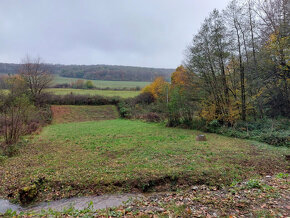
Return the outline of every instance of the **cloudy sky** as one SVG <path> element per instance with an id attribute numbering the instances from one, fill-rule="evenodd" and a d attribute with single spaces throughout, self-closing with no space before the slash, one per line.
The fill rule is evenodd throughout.
<path id="1" fill-rule="evenodd" d="M 33 56 L 39 56 L 48 63 L 75 64 L 105 64 L 139 66 L 175 68 L 183 61 L 185 48 L 191 41 L 193 34 L 197 32 L 203 19 L 215 8 L 224 9 L 229 0 L 0 0 L 0 62 L 19 63 L 26 54 Z"/>

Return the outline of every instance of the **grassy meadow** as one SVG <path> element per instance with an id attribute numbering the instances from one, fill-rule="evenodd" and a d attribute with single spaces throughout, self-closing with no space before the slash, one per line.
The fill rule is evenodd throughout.
<path id="1" fill-rule="evenodd" d="M 229 184 L 234 180 L 241 180 L 259 175 L 271 175 L 285 170 L 287 166 L 286 161 L 280 157 L 287 151 L 282 148 L 276 148 L 249 141 L 212 134 L 206 134 L 208 141 L 198 142 L 194 139 L 199 132 L 185 129 L 167 128 L 160 124 L 120 119 L 116 119 L 116 109 L 112 106 L 82 106 L 78 109 L 77 106 L 53 106 L 54 116 L 53 124 L 45 127 L 39 135 L 30 136 L 26 145 L 20 148 L 18 155 L 11 157 L 1 162 L 0 167 L 0 196 L 13 198 L 17 199 L 17 190 L 28 185 L 33 181 L 43 178 L 44 186 L 40 192 L 37 200 L 47 200 L 82 195 L 100 194 L 108 192 L 125 191 L 167 190 L 176 185 L 204 184 L 215 185 Z M 81 122 L 88 120 L 94 121 Z"/>
<path id="2" fill-rule="evenodd" d="M 91 80 L 96 87 L 99 88 L 106 88 L 108 87 L 112 89 L 117 88 L 115 89 L 130 88 L 134 88 L 138 87 L 142 88 L 151 83 L 149 82 L 130 81 L 114 81 L 96 80 Z M 87 81 L 86 79 L 73 78 L 63 77 L 56 75 L 54 78 L 53 85 L 66 83 L 70 83 L 74 82 L 78 80 L 82 80 Z"/>
<path id="3" fill-rule="evenodd" d="M 73 94 L 88 95 L 97 95 L 109 97 L 114 97 L 129 98 L 134 97 L 140 94 L 140 91 L 123 91 L 105 90 L 97 90 L 83 89 L 79 89 L 61 88 L 48 88 L 50 89 L 46 89 L 46 91 L 57 95 L 65 95 L 73 93 Z"/>

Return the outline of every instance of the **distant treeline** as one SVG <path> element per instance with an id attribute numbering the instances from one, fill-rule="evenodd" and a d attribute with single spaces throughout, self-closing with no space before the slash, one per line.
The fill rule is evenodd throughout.
<path id="1" fill-rule="evenodd" d="M 124 81 L 153 81 L 157 77 L 161 76 L 165 78 L 169 82 L 171 73 L 175 71 L 172 69 L 151 68 L 139 67 L 123 66 L 103 65 L 68 65 L 50 64 L 46 64 L 47 70 L 54 74 L 58 74 L 64 77 L 80 78 L 94 80 Z M 14 74 L 18 73 L 18 70 L 21 64 L 0 63 L 0 74 Z"/>

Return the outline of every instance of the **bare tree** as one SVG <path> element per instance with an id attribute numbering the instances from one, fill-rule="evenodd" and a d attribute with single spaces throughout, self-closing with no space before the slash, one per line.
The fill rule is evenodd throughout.
<path id="1" fill-rule="evenodd" d="M 25 132 L 27 121 L 32 114 L 33 106 L 30 102 L 27 96 L 23 95 L 15 95 L 12 93 L 6 94 L 0 93 L 0 125 L 1 123 L 0 135 L 2 135 L 4 139 L 4 143 L 1 145 L 4 151 L 12 144 L 16 143 L 21 135 L 25 134 Z"/>
<path id="2" fill-rule="evenodd" d="M 23 60 L 22 65 L 22 67 L 21 65 L 19 72 L 21 76 L 25 82 L 32 98 L 32 100 L 36 100 L 37 98 L 42 92 L 45 88 L 48 88 L 51 83 L 53 79 L 53 75 L 47 70 L 45 64 L 42 63 L 40 58 L 32 59 L 28 56 Z"/>
<path id="3" fill-rule="evenodd" d="M 241 116 L 242 120 L 246 120 L 246 103 L 245 82 L 245 69 L 244 65 L 243 56 L 247 56 L 247 51 L 244 33 L 245 32 L 243 28 L 242 27 L 242 21 L 243 17 L 242 10 L 242 6 L 238 4 L 237 0 L 232 0 L 225 11 L 224 12 L 225 17 L 226 17 L 229 24 L 229 30 L 233 32 L 233 38 L 235 39 L 236 43 L 232 43 L 234 44 L 234 49 L 238 51 L 239 67 L 240 75 L 241 97 L 241 104 L 242 102 L 241 108 L 242 108 L 241 112 Z M 242 50 L 242 46 L 244 46 L 245 54 L 246 55 L 243 55 Z"/>
<path id="4" fill-rule="evenodd" d="M 272 72 L 268 77 L 268 80 L 276 81 L 275 86 L 279 91 L 285 102 L 285 106 L 289 108 L 290 102 L 289 78 L 290 78 L 289 54 L 290 26 L 290 15 L 289 11 L 290 7 L 289 0 L 267 0 L 263 1 L 259 0 L 257 3 L 257 10 L 255 11 L 257 15 L 260 19 L 260 30 L 264 37 L 263 44 L 267 45 L 272 37 L 272 42 L 271 49 L 267 49 L 270 54 L 271 60 L 275 62 L 276 67 L 273 74 Z"/>

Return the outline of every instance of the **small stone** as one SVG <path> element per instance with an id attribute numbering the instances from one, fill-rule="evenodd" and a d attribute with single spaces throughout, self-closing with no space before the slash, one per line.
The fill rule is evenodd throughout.
<path id="1" fill-rule="evenodd" d="M 198 186 L 194 186 L 193 185 L 192 190 L 198 190 Z"/>
<path id="2" fill-rule="evenodd" d="M 266 178 L 271 178 L 271 176 L 269 175 L 267 175 Z"/>
<path id="3" fill-rule="evenodd" d="M 204 135 L 200 135 L 196 136 L 196 141 L 206 141 L 206 136 Z"/>
<path id="4" fill-rule="evenodd" d="M 161 213 L 165 211 L 165 209 L 163 208 L 156 208 L 155 211 Z"/>

